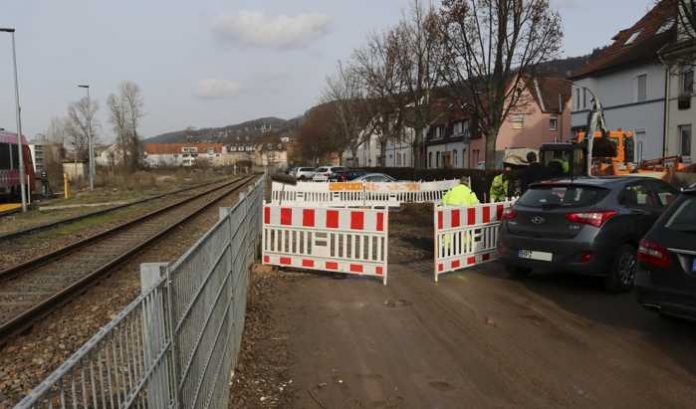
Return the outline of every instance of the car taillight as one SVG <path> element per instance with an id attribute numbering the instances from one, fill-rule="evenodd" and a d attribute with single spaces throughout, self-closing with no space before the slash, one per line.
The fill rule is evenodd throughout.
<path id="1" fill-rule="evenodd" d="M 671 266 L 672 261 L 668 250 L 662 246 L 658 244 L 645 239 L 640 242 L 638 253 L 638 260 L 648 265 L 655 267 L 662 267 L 662 268 Z"/>
<path id="2" fill-rule="evenodd" d="M 607 211 L 585 212 L 570 213 L 565 216 L 570 221 L 574 223 L 584 224 L 591 225 L 595 227 L 601 227 L 606 221 L 615 216 L 618 212 L 611 210 Z"/>
<path id="3" fill-rule="evenodd" d="M 517 212 L 512 208 L 511 207 L 504 209 L 504 210 L 501 217 L 502 220 L 514 220 L 517 216 Z"/>

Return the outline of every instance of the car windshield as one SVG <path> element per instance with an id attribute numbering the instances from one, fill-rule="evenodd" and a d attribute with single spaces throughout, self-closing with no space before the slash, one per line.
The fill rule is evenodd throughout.
<path id="1" fill-rule="evenodd" d="M 582 207 L 592 205 L 598 203 L 608 193 L 607 189 L 583 186 L 567 186 L 552 185 L 548 186 L 538 186 L 530 189 L 519 199 L 518 203 L 523 206 L 534 207 Z"/>
<path id="2" fill-rule="evenodd" d="M 696 197 L 692 196 L 682 203 L 681 203 L 677 209 L 667 222 L 666 228 L 677 231 L 692 233 L 696 233 Z"/>

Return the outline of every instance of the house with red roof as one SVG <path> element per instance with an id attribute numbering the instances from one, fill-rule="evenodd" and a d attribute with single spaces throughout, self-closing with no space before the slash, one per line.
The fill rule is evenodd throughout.
<path id="1" fill-rule="evenodd" d="M 662 0 L 637 22 L 630 27 L 619 32 L 612 40 L 610 45 L 594 55 L 585 65 L 569 76 L 573 83 L 572 98 L 572 129 L 576 131 L 585 130 L 593 94 L 599 99 L 603 106 L 607 126 L 611 129 L 633 130 L 635 137 L 635 156 L 638 161 L 662 157 L 667 153 L 665 138 L 666 91 L 669 74 L 667 67 L 661 61 L 660 52 L 674 42 L 677 35 L 676 20 L 678 0 Z"/>
<path id="2" fill-rule="evenodd" d="M 535 77 L 520 81 L 521 96 L 501 127 L 496 140 L 496 166 L 501 167 L 506 149 L 521 148 L 539 149 L 542 144 L 552 142 L 569 142 L 573 136 L 570 131 L 570 104 L 571 82 L 563 78 L 549 77 Z M 471 118 L 469 111 L 450 103 L 447 109 L 440 114 L 427 132 L 426 141 L 426 162 L 428 168 L 482 168 L 485 162 L 485 138 L 476 131 L 475 118 Z"/>

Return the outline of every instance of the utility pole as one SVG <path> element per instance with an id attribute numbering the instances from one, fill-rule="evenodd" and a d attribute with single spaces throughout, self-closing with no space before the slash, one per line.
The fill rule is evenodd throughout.
<path id="1" fill-rule="evenodd" d="M 95 168 L 94 148 L 92 130 L 91 106 L 90 91 L 90 86 L 85 84 L 77 86 L 80 88 L 85 88 L 87 96 L 87 114 L 86 121 L 87 119 L 88 147 L 89 175 L 90 190 L 94 190 L 94 183 L 96 167 Z"/>
<path id="2" fill-rule="evenodd" d="M 18 75 L 16 56 L 15 33 L 15 28 L 0 28 L 0 32 L 6 32 L 11 34 L 12 38 L 12 49 L 14 72 L 15 96 L 16 110 L 17 132 L 18 160 L 19 169 L 20 189 L 22 205 L 22 212 L 27 212 L 27 198 L 25 180 L 25 169 L 23 155 L 23 153 L 21 119 L 21 110 L 19 94 Z"/>

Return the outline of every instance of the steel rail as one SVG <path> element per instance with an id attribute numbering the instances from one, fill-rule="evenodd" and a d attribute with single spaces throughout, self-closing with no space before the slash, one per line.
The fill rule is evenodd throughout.
<path id="1" fill-rule="evenodd" d="M 29 328 L 40 318 L 73 299 L 110 272 L 116 267 L 136 255 L 146 247 L 151 245 L 163 236 L 179 226 L 185 223 L 192 217 L 201 213 L 230 194 L 241 189 L 252 180 L 252 176 L 215 188 L 155 211 L 106 231 L 95 235 L 57 251 L 4 271 L 0 274 L 5 278 L 24 272 L 30 273 L 33 269 L 49 264 L 53 260 L 59 259 L 72 252 L 76 252 L 84 248 L 88 249 L 91 243 L 101 240 L 115 234 L 143 221 L 221 190 L 222 192 L 199 208 L 187 214 L 175 222 L 129 248 L 118 256 L 109 260 L 97 268 L 53 295 L 45 299 L 0 325 L 0 345 L 4 344 L 7 340 Z"/>
<path id="2" fill-rule="evenodd" d="M 195 186 L 180 189 L 136 200 L 126 203 L 98 210 L 67 218 L 30 227 L 16 231 L 0 234 L 0 240 L 8 240 L 31 234 L 65 224 L 68 224 L 83 220 L 88 218 L 105 214 L 128 207 L 146 203 L 151 201 L 201 188 L 222 182 L 222 179 L 217 181 L 209 182 Z M 0 218 L 18 212 L 15 210 L 10 213 L 4 212 L 0 214 Z"/>

